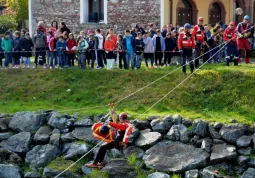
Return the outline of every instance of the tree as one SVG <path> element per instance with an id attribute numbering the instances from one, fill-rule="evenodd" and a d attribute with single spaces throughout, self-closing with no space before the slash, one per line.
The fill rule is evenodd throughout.
<path id="1" fill-rule="evenodd" d="M 23 27 L 25 26 L 25 20 L 28 20 L 29 16 L 28 7 L 28 0 L 6 0 L 6 3 L 8 8 L 7 13 L 10 14 L 14 15 L 16 16 L 16 20 L 19 22 L 21 22 Z"/>

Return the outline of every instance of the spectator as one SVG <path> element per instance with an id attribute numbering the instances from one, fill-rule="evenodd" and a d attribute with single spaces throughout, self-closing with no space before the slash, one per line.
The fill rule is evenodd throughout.
<path id="1" fill-rule="evenodd" d="M 2 50 L 4 53 L 5 59 L 4 63 L 5 69 L 8 69 L 9 65 L 9 61 L 10 62 L 12 57 L 11 56 L 12 44 L 12 40 L 10 38 L 10 32 L 6 31 L 8 32 L 5 32 L 5 36 L 2 38 L 1 45 Z"/>
<path id="2" fill-rule="evenodd" d="M 53 36 L 51 31 L 48 31 L 47 34 L 46 38 L 47 38 L 46 54 L 46 61 L 47 65 L 50 65 L 49 60 L 50 60 L 50 56 L 49 47 L 50 40 Z"/>
<path id="3" fill-rule="evenodd" d="M 77 44 L 74 38 L 74 36 L 71 32 L 69 35 L 69 39 L 66 41 L 67 51 L 67 55 L 69 67 L 74 67 L 75 51 L 76 53 Z"/>
<path id="4" fill-rule="evenodd" d="M 89 45 L 87 41 L 81 36 L 78 36 L 78 42 L 77 40 L 78 46 L 78 52 L 79 52 L 78 56 L 79 54 L 78 58 L 80 66 L 81 69 L 85 69 L 86 65 L 86 51 L 89 47 Z"/>
<path id="5" fill-rule="evenodd" d="M 96 36 L 95 34 L 95 47 L 94 47 L 96 51 L 95 50 L 96 55 L 97 65 L 97 69 L 101 69 L 105 67 L 104 66 L 102 58 L 102 52 L 104 45 L 104 39 L 102 35 L 101 34 L 101 30 L 99 29 L 98 28 L 95 32 Z"/>
<path id="6" fill-rule="evenodd" d="M 106 52 L 107 66 L 107 70 L 111 70 L 114 69 L 115 56 L 114 51 L 116 47 L 116 46 L 115 42 L 111 39 L 111 35 L 109 34 L 106 39 L 104 46 L 105 52 Z"/>
<path id="7" fill-rule="evenodd" d="M 145 44 L 144 43 L 142 38 L 142 34 L 143 33 L 139 32 L 138 31 L 136 40 L 135 44 L 136 46 L 135 48 L 136 52 L 135 50 L 136 56 L 136 68 L 139 69 L 140 69 L 141 66 L 142 56 L 141 56 L 144 49 Z"/>
<path id="8" fill-rule="evenodd" d="M 153 43 L 155 50 L 155 61 L 156 67 L 160 66 L 162 63 L 163 55 L 163 51 L 165 51 L 165 41 L 161 34 L 160 30 L 158 30 L 156 31 L 156 35 L 154 35 L 153 39 Z"/>
<path id="9" fill-rule="evenodd" d="M 117 38 L 117 46 L 116 44 L 117 52 L 117 60 L 119 64 L 118 65 L 121 70 L 123 67 L 122 60 L 124 63 L 124 69 L 127 69 L 127 64 L 125 58 L 125 53 L 123 49 L 123 37 L 122 35 L 118 35 Z"/>
<path id="10" fill-rule="evenodd" d="M 2 59 L 4 59 L 4 54 L 3 50 L 1 46 L 2 40 L 2 38 L 0 38 L 0 68 L 2 68 Z"/>
<path id="11" fill-rule="evenodd" d="M 39 55 L 40 55 L 42 56 L 42 60 L 43 68 L 46 68 L 46 58 L 45 60 L 46 52 L 47 40 L 45 35 L 43 31 L 44 30 L 43 28 L 39 28 L 36 35 L 34 37 L 35 54 L 35 56 L 34 67 L 32 68 L 37 68 Z"/>
<path id="12" fill-rule="evenodd" d="M 146 67 L 148 70 L 148 59 L 150 59 L 151 63 L 151 68 L 154 68 L 154 55 L 155 49 L 153 44 L 153 40 L 150 36 L 150 32 L 149 31 L 145 31 L 145 34 L 143 38 L 143 41 L 145 45 L 144 50 L 144 55 Z"/>
<path id="13" fill-rule="evenodd" d="M 58 22 L 56 21 L 52 21 L 51 26 L 49 29 L 50 32 L 51 30 L 52 35 L 55 34 L 55 33 L 58 29 Z"/>
<path id="14" fill-rule="evenodd" d="M 163 38 L 166 38 L 167 30 L 167 26 L 165 24 L 162 29 L 161 36 L 162 34 Z"/>
<path id="15" fill-rule="evenodd" d="M 47 32 L 45 25 L 43 21 L 39 21 L 36 28 L 36 33 L 37 33 L 39 29 L 43 29 L 41 31 L 46 34 L 46 30 Z"/>
<path id="16" fill-rule="evenodd" d="M 94 65 L 96 58 L 95 49 L 94 51 L 95 44 L 94 35 L 92 34 L 91 33 L 89 37 L 88 44 L 89 45 L 86 55 L 87 53 L 87 58 L 88 64 L 89 66 L 91 61 L 91 69 L 94 69 Z"/>
<path id="17" fill-rule="evenodd" d="M 177 43 L 176 32 L 175 30 L 170 33 L 168 32 L 165 39 L 166 53 L 165 51 L 164 64 L 165 66 L 169 66 L 171 64 L 171 60 L 173 56 L 174 51 L 177 51 Z"/>
<path id="18" fill-rule="evenodd" d="M 32 39 L 30 38 L 30 34 L 27 32 L 26 31 L 25 38 L 20 39 L 20 47 L 22 52 L 21 54 L 23 57 L 24 62 L 24 66 L 23 69 L 26 69 L 26 67 L 29 69 L 31 65 L 30 57 L 32 56 L 32 50 L 34 45 Z"/>
<path id="19" fill-rule="evenodd" d="M 151 36 L 149 37 L 153 38 L 156 33 L 156 24 L 154 23 L 150 23 L 150 34 Z"/>
<path id="20" fill-rule="evenodd" d="M 57 56 L 56 47 L 56 46 L 58 39 L 58 34 L 57 32 L 53 35 L 55 36 L 51 38 L 49 43 L 50 59 L 50 69 L 54 68 L 53 67 L 53 61 L 55 65 L 56 68 L 58 64 L 59 64 Z"/>
<path id="21" fill-rule="evenodd" d="M 126 30 L 125 33 L 125 35 L 123 39 L 123 50 L 127 51 L 126 52 L 126 57 L 127 69 L 129 69 L 130 65 L 130 61 L 131 63 L 131 68 L 133 69 L 135 68 L 135 64 L 136 64 L 134 56 L 135 46 L 135 40 L 132 35 L 131 35 L 129 30 Z"/>
<path id="22" fill-rule="evenodd" d="M 67 34 L 65 35 L 69 35 L 69 33 L 71 33 L 70 29 L 68 28 L 67 27 L 65 23 L 66 22 L 60 22 L 60 29 L 59 30 L 61 33 L 62 35 L 66 30 Z"/>
<path id="23" fill-rule="evenodd" d="M 20 39 L 21 33 L 19 31 L 15 31 L 14 36 L 12 43 L 12 48 L 13 46 L 12 52 L 13 50 L 12 57 L 12 65 L 13 67 L 11 68 L 19 68 L 20 62 L 20 56 L 21 58 L 20 51 L 21 51 L 20 44 Z"/>
<path id="24" fill-rule="evenodd" d="M 66 43 L 63 36 L 61 36 L 63 35 L 59 36 L 56 46 L 56 48 L 58 52 L 59 64 L 61 70 L 64 66 L 65 54 L 66 47 Z"/>

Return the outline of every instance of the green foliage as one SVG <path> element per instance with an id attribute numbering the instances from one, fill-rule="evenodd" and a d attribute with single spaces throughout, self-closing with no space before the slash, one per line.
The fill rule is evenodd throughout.
<path id="1" fill-rule="evenodd" d="M 181 178 L 181 175 L 178 174 L 174 174 L 170 177 L 173 178 Z"/>
<path id="2" fill-rule="evenodd" d="M 11 15 L 1 15 L 0 18 L 1 16 L 0 21 L 0 33 L 4 33 L 8 30 L 11 29 L 15 29 L 17 26 L 18 25 L 16 21 L 15 16 Z"/>
<path id="3" fill-rule="evenodd" d="M 102 171 L 97 169 L 93 169 L 90 175 L 86 177 L 83 178 L 108 178 L 109 177 L 108 173 Z"/>
<path id="4" fill-rule="evenodd" d="M 128 160 L 129 165 L 133 167 L 136 166 L 137 162 L 137 158 L 135 154 L 131 154 L 133 155 L 129 156 L 127 162 Z"/>
<path id="5" fill-rule="evenodd" d="M 11 13 L 16 15 L 17 22 L 18 21 L 28 20 L 28 15 L 29 17 L 28 11 L 29 7 L 28 9 L 28 0 L 7 0 L 7 4 L 9 9 L 10 9 Z"/>

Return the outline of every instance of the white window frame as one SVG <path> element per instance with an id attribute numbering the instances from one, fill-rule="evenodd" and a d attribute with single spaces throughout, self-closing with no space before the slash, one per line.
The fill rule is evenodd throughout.
<path id="1" fill-rule="evenodd" d="M 89 16 L 88 7 L 89 9 L 88 4 L 88 0 L 80 0 L 80 22 L 81 24 L 86 23 L 92 23 L 90 22 L 89 21 Z M 107 10 L 108 0 L 104 0 L 104 20 L 103 24 L 107 24 Z"/>

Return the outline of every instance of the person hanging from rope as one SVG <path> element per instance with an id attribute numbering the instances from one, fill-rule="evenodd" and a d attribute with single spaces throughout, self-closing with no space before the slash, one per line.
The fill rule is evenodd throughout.
<path id="1" fill-rule="evenodd" d="M 99 140 L 102 140 L 107 143 L 100 146 L 100 147 L 93 162 L 93 163 L 85 165 L 90 168 L 97 168 L 102 169 L 103 167 L 103 161 L 107 150 L 110 150 L 114 148 L 121 150 L 126 148 L 128 142 L 128 138 L 132 132 L 133 128 L 133 126 L 129 123 L 128 119 L 128 115 L 124 112 L 119 115 L 120 123 L 116 122 L 117 115 L 113 108 L 111 111 L 112 116 L 111 120 L 107 122 L 107 126 L 106 124 L 98 123 L 94 124 L 92 128 L 93 134 L 94 137 Z"/>
<path id="2" fill-rule="evenodd" d="M 234 21 L 231 21 L 228 27 L 225 31 L 223 37 L 224 40 L 228 42 L 229 42 L 226 46 L 226 63 L 228 67 L 230 62 L 230 57 L 233 52 L 234 56 L 234 65 L 237 66 L 238 64 L 239 52 L 237 46 L 236 40 L 237 38 L 236 29 L 236 25 Z"/>
<path id="3" fill-rule="evenodd" d="M 194 69 L 194 62 L 192 60 L 192 55 L 195 51 L 195 43 L 194 39 L 191 34 L 190 32 L 191 28 L 192 28 L 190 24 L 186 23 L 184 26 L 184 30 L 185 29 L 182 33 L 180 33 L 178 40 L 178 45 L 179 51 L 182 56 L 183 73 L 186 75 L 186 61 L 188 60 L 190 67 L 191 73 L 193 73 Z"/>
<path id="4" fill-rule="evenodd" d="M 251 25 L 249 23 L 250 18 L 247 14 L 246 16 L 244 16 L 243 22 L 239 23 L 237 27 L 237 31 L 238 35 L 237 40 L 237 45 L 239 52 L 244 48 L 245 52 L 246 65 L 250 63 L 250 61 L 248 54 L 249 50 L 250 52 L 250 47 L 248 39 L 250 37 L 251 33 Z"/>
<path id="5" fill-rule="evenodd" d="M 195 68 L 198 69 L 199 67 L 199 63 L 200 59 L 199 56 L 201 55 L 203 48 L 204 45 L 206 45 L 205 39 L 205 35 L 204 31 L 205 31 L 203 24 L 204 19 L 202 18 L 204 17 L 199 17 L 198 20 L 198 24 L 194 26 L 192 33 L 192 37 L 195 38 L 195 44 L 196 48 L 195 55 L 196 60 L 195 61 Z"/>

